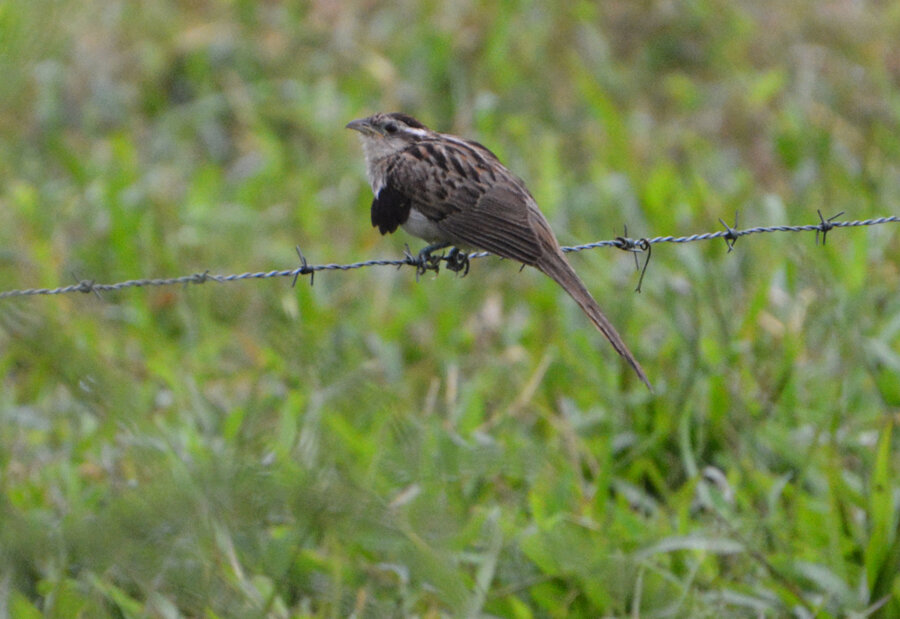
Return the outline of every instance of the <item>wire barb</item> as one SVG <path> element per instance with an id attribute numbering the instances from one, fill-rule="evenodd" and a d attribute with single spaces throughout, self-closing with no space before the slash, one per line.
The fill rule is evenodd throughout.
<path id="1" fill-rule="evenodd" d="M 70 274 L 73 280 L 74 280 L 78 283 L 74 286 L 74 290 L 86 294 L 93 292 L 99 300 L 103 300 L 96 286 L 96 280 L 80 279 L 74 271 L 71 271 Z"/>
<path id="2" fill-rule="evenodd" d="M 414 256 L 407 242 L 404 245 L 404 262 L 398 265 L 398 270 L 405 264 L 415 267 L 415 274 L 416 282 L 418 283 L 421 275 L 422 275 L 426 272 L 426 268 L 424 256 L 420 253 Z"/>
<path id="3" fill-rule="evenodd" d="M 184 283 L 184 287 L 186 288 L 188 284 L 202 284 L 206 282 L 209 278 L 210 269 L 204 270 L 206 271 L 196 273 L 190 276 Z"/>
<path id="4" fill-rule="evenodd" d="M 18 297 L 92 292 L 99 297 L 101 292 L 121 290 L 138 287 L 201 284 L 210 281 L 225 283 L 254 279 L 266 279 L 280 277 L 293 277 L 292 286 L 300 275 L 310 275 L 310 285 L 316 271 L 346 271 L 376 266 L 416 267 L 416 279 L 427 270 L 437 271 L 441 261 L 447 262 L 453 260 L 454 265 L 463 264 L 462 255 L 471 260 L 486 257 L 490 253 L 482 251 L 450 257 L 445 255 L 426 257 L 414 256 L 407 244 L 402 259 L 376 259 L 346 264 L 309 265 L 298 246 L 297 251 L 300 261 L 300 268 L 222 275 L 212 274 L 208 271 L 171 278 L 129 280 L 110 284 L 99 284 L 92 280 L 82 280 L 72 275 L 78 283 L 55 288 L 36 288 L 0 291 L 0 300 Z M 819 223 L 794 226 L 765 226 L 737 230 L 737 215 L 734 228 L 720 221 L 726 230 L 678 237 L 668 236 L 634 239 L 624 236 L 581 245 L 560 248 L 565 252 L 576 252 L 604 247 L 614 247 L 635 253 L 646 252 L 647 256 L 643 266 L 636 291 L 639 292 L 650 260 L 651 246 L 660 243 L 682 244 L 724 238 L 731 253 L 737 238 L 754 234 L 781 232 L 816 232 L 816 243 L 821 232 L 823 246 L 827 233 L 835 228 L 848 228 L 881 225 L 889 223 L 900 223 L 900 216 L 891 216 L 851 221 L 835 221 L 843 212 L 826 219 L 819 211 Z"/>
<path id="5" fill-rule="evenodd" d="M 96 282 L 93 280 L 80 280 L 76 288 L 77 291 L 83 293 L 88 294 L 93 292 L 99 299 L 103 299 L 96 288 Z"/>
<path id="6" fill-rule="evenodd" d="M 627 224 L 623 228 L 624 236 L 616 237 L 612 243 L 614 247 L 630 252 L 634 255 L 635 263 L 635 269 L 640 272 L 639 280 L 635 292 L 640 293 L 643 281 L 651 256 L 652 250 L 652 246 L 650 242 L 647 238 L 634 239 L 627 237 Z M 647 253 L 642 267 L 638 258 L 638 253 Z"/>
<path id="7" fill-rule="evenodd" d="M 310 286 L 312 287 L 314 283 L 315 269 L 311 269 L 299 245 L 295 245 L 295 249 L 300 261 L 301 266 L 297 269 L 295 269 L 294 275 L 291 286 L 295 287 L 299 276 L 309 274 L 310 276 Z"/>
<path id="8" fill-rule="evenodd" d="M 726 231 L 723 235 L 724 238 L 728 247 L 728 253 L 732 252 L 737 239 L 741 236 L 741 233 L 736 229 L 738 225 L 738 212 L 735 212 L 735 221 L 734 228 L 730 227 L 723 219 L 719 218 L 719 222 L 725 227 Z"/>
<path id="9" fill-rule="evenodd" d="M 826 245 L 826 236 L 828 232 L 836 226 L 832 223 L 835 219 L 843 215 L 845 211 L 842 211 L 831 217 L 826 220 L 822 215 L 821 210 L 817 209 L 817 213 L 820 220 L 820 224 L 816 231 L 816 245 L 818 245 L 819 239 L 819 233 L 821 230 L 822 236 L 822 245 Z"/>
<path id="10" fill-rule="evenodd" d="M 642 285 L 652 254 L 652 246 L 646 238 L 643 238 L 638 241 L 638 246 L 640 250 L 646 252 L 646 257 L 643 266 L 640 270 L 640 274 L 638 283 L 635 289 L 635 293 L 641 293 Z M 636 265 L 637 267 L 637 252 L 635 254 Z"/>

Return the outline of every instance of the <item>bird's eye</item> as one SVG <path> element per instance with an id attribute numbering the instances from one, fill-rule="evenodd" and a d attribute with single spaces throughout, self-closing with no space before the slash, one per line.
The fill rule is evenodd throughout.
<path id="1" fill-rule="evenodd" d="M 392 122 L 385 125 L 385 131 L 388 133 L 395 133 L 398 129 L 397 125 Z"/>

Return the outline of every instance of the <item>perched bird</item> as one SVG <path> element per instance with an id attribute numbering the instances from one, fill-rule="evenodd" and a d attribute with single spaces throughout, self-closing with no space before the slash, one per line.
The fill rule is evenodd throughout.
<path id="1" fill-rule="evenodd" d="M 558 283 L 573 299 L 646 385 L 651 388 L 646 374 L 568 262 L 546 219 L 522 180 L 507 169 L 492 152 L 477 142 L 433 131 L 411 116 L 400 113 L 378 113 L 349 123 L 345 126 L 360 133 L 365 156 L 367 176 L 375 196 L 371 208 L 371 223 L 383 234 L 393 233 L 400 225 L 409 233 L 430 243 L 419 255 L 420 265 L 428 264 L 432 251 L 452 246 L 451 255 L 457 270 L 466 267 L 466 255 L 456 248 L 476 248 L 535 267 Z"/>

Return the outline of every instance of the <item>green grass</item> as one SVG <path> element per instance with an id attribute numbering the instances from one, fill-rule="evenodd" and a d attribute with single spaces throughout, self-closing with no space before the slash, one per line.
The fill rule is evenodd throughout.
<path id="1" fill-rule="evenodd" d="M 314 287 L 273 280 L 0 301 L 0 609 L 11 616 L 307 617 L 456 616 L 549 617 L 900 616 L 900 463 L 895 425 L 900 405 L 900 237 L 895 225 L 832 231 L 824 248 L 809 234 L 752 236 L 727 253 L 724 242 L 656 246 L 640 295 L 631 256 L 604 249 L 572 255 L 572 262 L 650 375 L 657 392 L 649 394 L 556 285 L 532 270 L 490 258 L 477 261 L 464 279 L 379 268 L 316 275 Z M 739 212 L 741 225 L 805 224 L 842 210 L 851 219 L 897 214 L 900 201 L 900 14 L 892 4 L 828 2 L 528 3 L 143 3 L 44 0 L 0 4 L 0 290 L 212 272 L 227 273 L 293 267 L 298 243 L 313 264 L 401 256 L 405 234 L 382 238 L 370 225 L 361 151 L 345 122 L 378 110 L 404 110 L 437 128 L 479 138 L 526 180 L 565 244 L 619 236 L 679 235 L 713 230 Z"/>

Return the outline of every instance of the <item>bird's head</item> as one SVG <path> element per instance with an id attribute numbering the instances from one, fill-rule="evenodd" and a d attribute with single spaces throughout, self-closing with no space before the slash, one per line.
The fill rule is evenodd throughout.
<path id="1" fill-rule="evenodd" d="M 396 112 L 391 113 L 377 113 L 368 117 L 354 120 L 347 124 L 346 128 L 358 131 L 368 160 L 374 160 L 390 155 L 405 149 L 411 144 L 433 134 L 426 126 L 411 116 Z"/>

